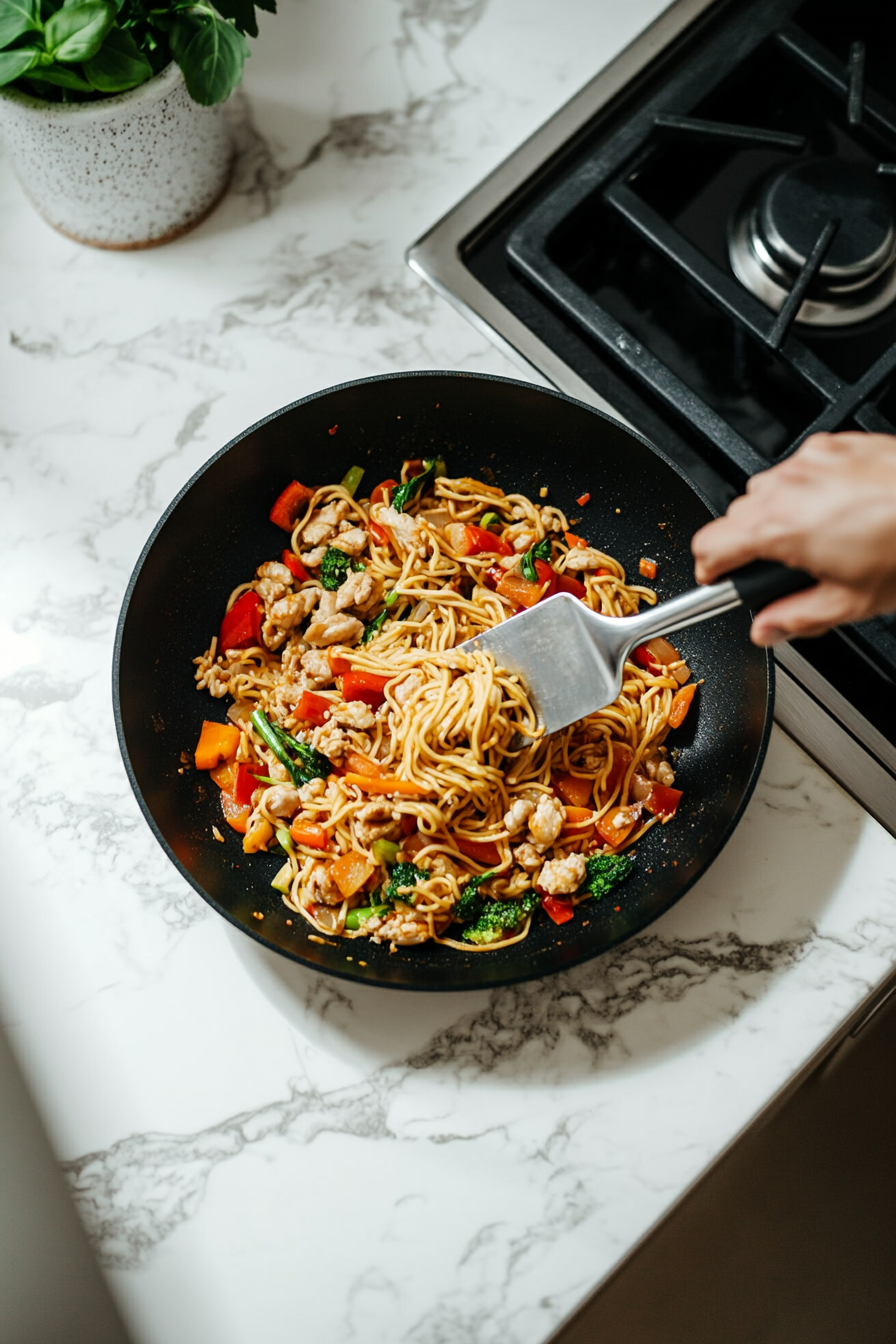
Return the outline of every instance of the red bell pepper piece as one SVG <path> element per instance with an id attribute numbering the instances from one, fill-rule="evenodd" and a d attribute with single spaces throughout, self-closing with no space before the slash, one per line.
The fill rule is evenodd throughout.
<path id="1" fill-rule="evenodd" d="M 256 776 L 261 775 L 267 776 L 269 767 L 264 764 L 238 762 L 232 793 L 236 806 L 246 806 L 250 804 L 254 791 L 260 787 L 267 787 L 260 783 Z"/>
<path id="2" fill-rule="evenodd" d="M 663 667 L 654 656 L 646 644 L 636 646 L 631 655 L 632 660 L 640 667 L 648 671 L 653 675 L 662 675 L 663 671 Z"/>
<path id="3" fill-rule="evenodd" d="M 417 817 L 409 813 L 400 813 L 400 828 L 402 837 L 406 838 L 415 834 L 417 830 Z"/>
<path id="4" fill-rule="evenodd" d="M 659 817 L 664 822 L 674 816 L 683 795 L 682 791 L 666 786 L 654 781 L 649 794 L 644 801 L 644 808 L 649 812 Z"/>
<path id="5" fill-rule="evenodd" d="M 458 554 L 469 556 L 492 553 L 508 556 L 514 554 L 512 546 L 495 534 L 486 529 L 474 525 L 466 524 L 464 528 L 464 540 L 462 546 L 458 547 Z"/>
<path id="6" fill-rule="evenodd" d="M 605 799 L 611 796 L 616 789 L 621 783 L 632 761 L 633 751 L 628 745 L 613 741 L 613 763 L 602 790 L 602 797 Z"/>
<path id="7" fill-rule="evenodd" d="M 462 837 L 454 836 L 455 842 L 458 848 L 464 855 L 489 868 L 497 866 L 500 862 L 500 851 L 496 843 L 491 841 L 473 841 Z"/>
<path id="8" fill-rule="evenodd" d="M 542 907 L 556 925 L 561 925 L 572 919 L 574 915 L 574 906 L 572 901 L 560 898 L 553 895 L 544 895 L 542 899 Z"/>
<path id="9" fill-rule="evenodd" d="M 297 716 L 318 726 L 325 724 L 329 719 L 332 708 L 331 702 L 326 698 L 305 690 L 297 703 L 295 712 Z"/>
<path id="10" fill-rule="evenodd" d="M 304 582 L 308 580 L 310 576 L 299 558 L 290 550 L 284 548 L 281 558 L 282 562 L 300 582 Z"/>
<path id="11" fill-rule="evenodd" d="M 390 478 L 377 485 L 371 493 L 370 498 L 371 505 L 378 503 L 389 505 L 391 500 L 391 492 L 398 484 L 395 480 Z"/>
<path id="12" fill-rule="evenodd" d="M 278 526 L 287 531 L 291 532 L 307 503 L 312 497 L 314 492 L 297 481 L 292 481 L 275 501 L 270 513 L 270 520 Z"/>
<path id="13" fill-rule="evenodd" d="M 506 572 L 499 564 L 490 565 L 481 576 L 481 580 L 485 586 L 494 591 L 497 589 L 498 585 L 504 577 Z"/>
<path id="14" fill-rule="evenodd" d="M 225 614 L 221 624 L 218 642 L 219 651 L 244 648 L 261 644 L 261 633 L 264 607 L 262 601 L 254 590 L 248 590 L 242 594 Z"/>
<path id="15" fill-rule="evenodd" d="M 552 596 L 557 590 L 557 583 L 558 577 L 557 572 L 546 562 L 539 559 L 534 562 L 539 581 L 543 585 L 547 585 L 543 595 L 543 599 Z"/>
<path id="16" fill-rule="evenodd" d="M 351 671 L 343 674 L 342 683 L 342 694 L 345 701 L 359 700 L 367 704 L 373 711 L 385 702 L 384 689 L 390 678 L 363 671 Z"/>
<path id="17" fill-rule="evenodd" d="M 559 593 L 567 593 L 580 600 L 584 600 L 586 593 L 585 585 L 579 581 L 564 573 L 556 573 L 555 578 L 555 591 Z"/>
<path id="18" fill-rule="evenodd" d="M 336 652 L 335 646 L 331 646 L 327 651 L 328 661 L 330 670 L 334 677 L 341 676 L 352 670 L 352 664 L 345 656 Z"/>

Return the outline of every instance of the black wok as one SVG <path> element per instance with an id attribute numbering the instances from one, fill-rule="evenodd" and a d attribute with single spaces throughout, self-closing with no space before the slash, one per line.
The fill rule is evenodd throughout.
<path id="1" fill-rule="evenodd" d="M 581 905 L 574 921 L 558 929 L 540 912 L 528 940 L 502 951 L 464 954 L 432 944 L 390 952 L 366 940 L 313 942 L 301 917 L 293 918 L 269 883 L 280 863 L 273 857 L 243 855 L 240 836 L 222 823 L 217 789 L 204 773 L 181 768 L 181 753 L 196 746 L 203 717 L 223 717 L 224 706 L 194 688 L 192 658 L 207 648 L 231 589 L 283 549 L 285 535 L 267 520 L 272 501 L 293 477 L 313 485 L 339 480 L 353 463 L 366 468 L 362 495 L 380 480 L 397 474 L 403 458 L 442 454 L 452 475 L 470 474 L 534 497 L 547 485 L 550 501 L 581 522 L 577 530 L 621 561 L 631 576 L 644 554 L 660 561 L 656 586 L 663 599 L 693 585 L 689 538 L 712 514 L 709 504 L 669 460 L 629 430 L 577 401 L 517 381 L 455 373 L 415 373 L 360 380 L 307 397 L 256 424 L 210 459 L 169 506 L 142 553 L 125 596 L 117 633 L 114 670 L 114 701 L 120 744 L 133 789 L 152 829 L 181 873 L 222 916 L 267 947 L 324 972 L 388 987 L 435 990 L 483 988 L 541 976 L 595 956 L 646 926 L 682 896 L 718 854 L 743 812 L 761 768 L 772 718 L 773 662 L 748 640 L 749 616 L 743 609 L 681 633 L 676 642 L 704 684 L 679 733 L 678 783 L 686 792 L 676 820 L 653 828 L 637 846 L 637 874 L 610 899 Z M 211 836 L 215 822 L 226 835 L 222 844 Z M 582 509 L 574 501 L 587 491 L 592 501 Z"/>

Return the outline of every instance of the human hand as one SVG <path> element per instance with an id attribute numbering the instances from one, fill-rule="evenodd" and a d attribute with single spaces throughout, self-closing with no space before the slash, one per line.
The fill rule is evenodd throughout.
<path id="1" fill-rule="evenodd" d="M 749 479 L 746 493 L 733 501 L 726 515 L 698 530 L 692 541 L 697 582 L 705 584 L 754 559 L 774 560 L 810 572 L 818 581 L 817 585 L 774 602 L 755 617 L 750 636 L 759 646 L 769 646 L 790 638 L 819 635 L 837 625 L 896 610 L 896 436 L 859 433 L 813 434 L 789 459 Z"/>

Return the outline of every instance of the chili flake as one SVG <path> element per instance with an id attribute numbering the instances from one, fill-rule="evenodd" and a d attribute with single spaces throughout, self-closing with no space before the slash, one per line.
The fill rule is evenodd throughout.
<path id="1" fill-rule="evenodd" d="M 328 431 L 329 435 L 335 435 L 338 429 L 338 424 L 333 425 Z"/>

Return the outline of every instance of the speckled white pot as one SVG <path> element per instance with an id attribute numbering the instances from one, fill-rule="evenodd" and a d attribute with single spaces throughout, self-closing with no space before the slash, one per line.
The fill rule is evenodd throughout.
<path id="1" fill-rule="evenodd" d="M 80 242 L 101 248 L 134 249 L 157 245 L 177 237 L 203 220 L 223 196 L 230 174 L 233 152 L 230 130 L 219 106 L 204 108 L 189 98 L 179 66 L 172 63 L 162 73 L 130 92 L 90 103 L 50 104 L 13 89 L 0 89 L 0 128 L 18 179 L 42 216 L 59 231 Z"/>

